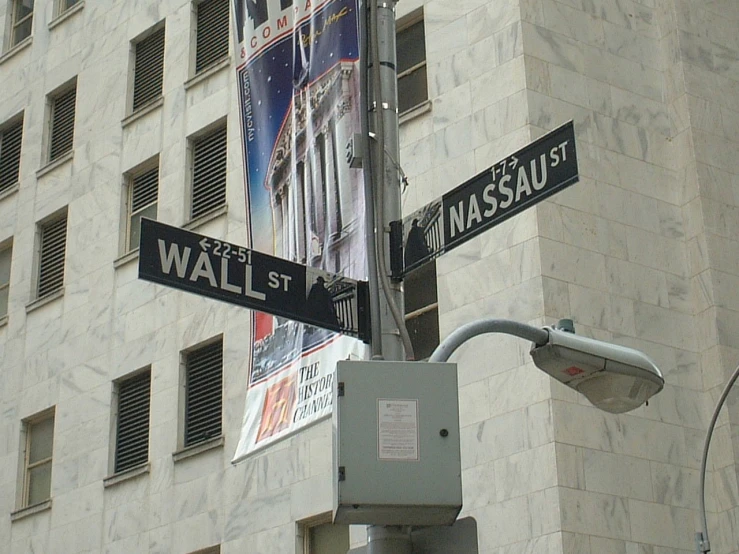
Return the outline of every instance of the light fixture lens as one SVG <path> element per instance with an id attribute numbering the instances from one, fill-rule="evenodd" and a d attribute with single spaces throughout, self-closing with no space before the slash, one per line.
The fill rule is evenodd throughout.
<path id="1" fill-rule="evenodd" d="M 588 399 L 593 405 L 602 410 L 612 413 L 623 413 L 634 409 L 645 403 L 650 397 L 658 392 L 661 388 L 656 382 L 630 375 L 601 372 L 577 384 L 576 389 Z"/>

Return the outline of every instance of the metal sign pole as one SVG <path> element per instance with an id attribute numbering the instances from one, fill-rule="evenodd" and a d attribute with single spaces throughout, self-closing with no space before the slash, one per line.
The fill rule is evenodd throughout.
<path id="1" fill-rule="evenodd" d="M 405 356 L 398 326 L 391 312 L 391 302 L 402 309 L 403 295 L 399 284 L 390 282 L 388 269 L 390 265 L 389 232 L 390 222 L 401 218 L 399 180 L 397 170 L 393 165 L 385 163 L 386 151 L 392 159 L 399 159 L 395 19 L 396 0 L 370 0 L 373 13 L 370 14 L 371 28 L 367 34 L 370 42 L 372 85 L 373 96 L 371 100 L 374 113 L 375 139 L 372 151 L 374 197 L 378 251 L 378 274 L 370 275 L 370 279 L 379 279 L 384 293 L 380 300 L 382 337 L 372 337 L 382 341 L 382 355 L 387 360 L 403 360 Z M 412 554 L 412 547 L 409 529 L 395 527 L 369 526 L 367 530 L 368 536 L 368 554 Z"/>
<path id="2" fill-rule="evenodd" d="M 389 234 L 390 222 L 400 217 L 400 192 L 397 168 L 387 160 L 398 159 L 399 153 L 397 99 L 397 88 L 395 28 L 395 0 L 369 0 L 369 25 L 368 40 L 370 44 L 369 60 L 371 93 L 370 104 L 372 129 L 373 133 L 370 145 L 372 167 L 373 195 L 372 201 L 375 207 L 375 222 L 378 271 L 376 275 L 371 275 L 369 280 L 376 279 L 381 290 L 380 303 L 381 337 L 372 337 L 381 341 L 382 358 L 388 360 L 404 360 L 404 351 L 411 353 L 412 348 L 404 330 L 403 320 L 403 297 L 400 283 L 390 281 L 390 247 Z"/>

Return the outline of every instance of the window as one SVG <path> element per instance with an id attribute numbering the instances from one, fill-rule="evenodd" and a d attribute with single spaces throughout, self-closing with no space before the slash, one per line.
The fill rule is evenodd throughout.
<path id="1" fill-rule="evenodd" d="M 227 129 L 224 125 L 218 128 L 192 140 L 192 190 L 191 219 L 195 219 L 225 204 L 226 194 L 227 164 Z"/>
<path id="2" fill-rule="evenodd" d="M 151 371 L 147 369 L 117 383 L 117 403 L 116 436 L 114 464 L 114 473 L 119 473 L 148 462 L 150 397 Z"/>
<path id="3" fill-rule="evenodd" d="M 162 26 L 134 44 L 133 104 L 132 108 L 134 112 L 162 96 L 163 86 L 164 53 L 165 37 L 165 28 Z"/>
<path id="4" fill-rule="evenodd" d="M 229 40 L 229 0 L 206 0 L 197 4 L 195 40 L 196 47 L 195 58 L 195 73 L 198 73 L 228 56 Z"/>
<path id="5" fill-rule="evenodd" d="M 11 22 L 10 45 L 11 48 L 30 36 L 32 32 L 32 27 L 34 0 L 12 0 L 11 9 Z"/>
<path id="6" fill-rule="evenodd" d="M 397 49 L 398 95 L 399 113 L 404 113 L 426 102 L 428 98 L 424 22 L 422 14 L 418 13 L 399 23 L 396 37 Z"/>
<path id="7" fill-rule="evenodd" d="M 73 145 L 75 117 L 76 91 L 76 81 L 72 87 L 66 87 L 63 91 L 50 95 L 49 158 L 50 163 L 60 158 L 64 155 L 72 151 Z"/>
<path id="8" fill-rule="evenodd" d="M 222 376 L 223 360 L 222 339 L 218 341 L 198 348 L 185 353 L 185 389 L 184 446 L 188 447 L 212 438 L 219 437 L 222 432 L 222 400 L 223 380 Z"/>
<path id="9" fill-rule="evenodd" d="M 21 507 L 33 506 L 47 500 L 51 497 L 51 485 L 52 457 L 54 437 L 54 411 L 51 410 L 23 422 L 24 438 L 23 486 Z"/>
<path id="10" fill-rule="evenodd" d="M 41 298 L 53 293 L 62 289 L 64 280 L 65 253 L 66 247 L 67 215 L 66 214 L 40 225 L 40 241 L 38 273 L 37 298 Z"/>
<path id="11" fill-rule="evenodd" d="M 314 521 L 303 524 L 303 554 L 346 554 L 349 549 L 349 525 L 332 524 L 330 520 L 330 516 L 318 518 Z"/>
<path id="12" fill-rule="evenodd" d="M 23 130 L 23 117 L 21 114 L 20 118 L 5 125 L 0 131 L 0 193 L 11 188 L 19 182 L 19 176 L 21 152 L 21 146 Z"/>
<path id="13" fill-rule="evenodd" d="M 439 343 L 439 334 L 436 267 L 435 262 L 425 264 L 406 276 L 404 282 L 405 320 L 414 350 L 415 358 L 419 360 L 428 358 Z"/>
<path id="14" fill-rule="evenodd" d="M 159 170 L 157 166 L 133 175 L 129 180 L 128 192 L 127 251 L 131 251 L 139 247 L 141 224 L 141 217 L 156 219 L 157 215 Z"/>
<path id="15" fill-rule="evenodd" d="M 57 11 L 57 16 L 62 14 L 74 6 L 74 5 L 78 4 L 80 0 L 58 0 Z"/>
<path id="16" fill-rule="evenodd" d="M 12 254 L 12 246 L 4 247 L 0 246 L 0 319 L 1 319 L 8 314 L 9 287 L 10 277 L 10 273 Z"/>

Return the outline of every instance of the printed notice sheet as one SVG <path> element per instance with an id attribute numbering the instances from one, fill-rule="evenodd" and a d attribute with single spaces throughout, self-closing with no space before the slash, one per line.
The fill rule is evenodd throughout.
<path id="1" fill-rule="evenodd" d="M 390 461 L 419 461 L 419 437 L 418 414 L 418 400 L 398 399 L 378 399 L 378 459 Z"/>

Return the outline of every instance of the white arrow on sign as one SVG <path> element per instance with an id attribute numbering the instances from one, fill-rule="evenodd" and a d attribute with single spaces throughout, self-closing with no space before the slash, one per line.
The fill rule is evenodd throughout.
<path id="1" fill-rule="evenodd" d="M 203 238 L 199 243 L 202 249 L 207 252 L 210 247 L 210 243 L 208 243 L 206 238 Z"/>

